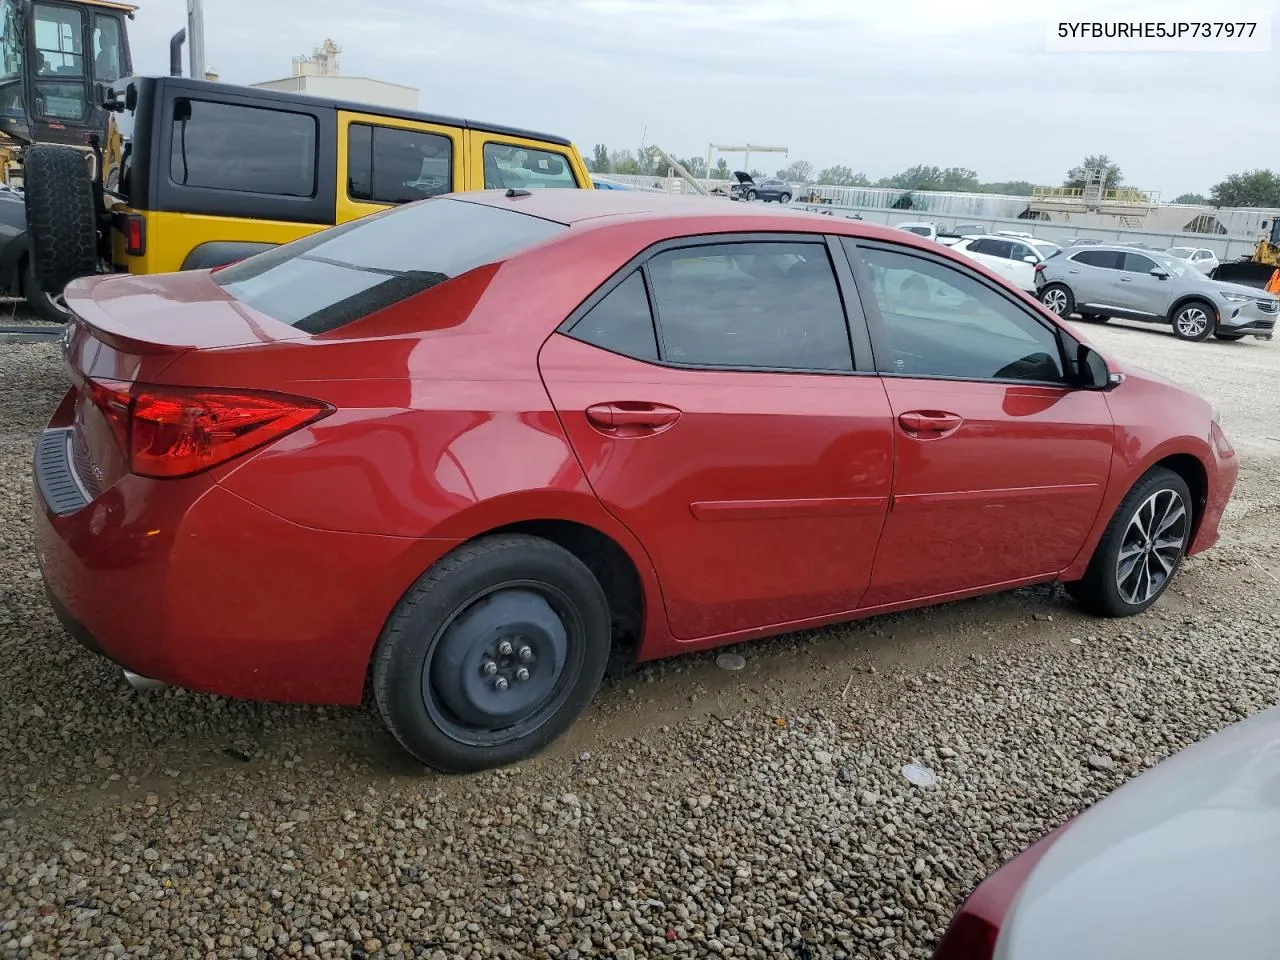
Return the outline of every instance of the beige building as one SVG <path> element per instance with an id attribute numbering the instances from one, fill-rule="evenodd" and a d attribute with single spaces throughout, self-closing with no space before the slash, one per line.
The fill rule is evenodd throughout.
<path id="1" fill-rule="evenodd" d="M 413 111 L 418 109 L 418 88 L 361 77 L 341 76 L 337 57 L 341 50 L 332 40 L 326 40 L 323 46 L 314 50 L 311 56 L 293 57 L 291 77 L 251 84 L 254 87 L 303 94 L 339 100 L 371 104 L 387 108 Z"/>

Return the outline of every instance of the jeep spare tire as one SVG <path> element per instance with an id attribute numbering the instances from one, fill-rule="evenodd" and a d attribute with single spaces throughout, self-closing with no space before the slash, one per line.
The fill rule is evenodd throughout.
<path id="1" fill-rule="evenodd" d="M 33 276 L 41 289 L 53 296 L 61 295 L 66 285 L 75 279 L 97 273 L 98 251 L 94 189 L 88 173 L 85 153 L 70 147 L 55 145 L 32 145 L 23 153 L 25 205 Z"/>

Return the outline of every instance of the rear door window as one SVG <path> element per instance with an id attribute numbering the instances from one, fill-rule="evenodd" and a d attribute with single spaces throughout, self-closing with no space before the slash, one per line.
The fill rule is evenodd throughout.
<path id="1" fill-rule="evenodd" d="M 424 131 L 351 123 L 348 134 L 348 193 L 351 199 L 367 202 L 395 204 L 420 200 L 452 191 L 453 171 L 453 145 L 450 137 Z"/>
<path id="2" fill-rule="evenodd" d="M 1132 272 L 1147 273 L 1156 267 L 1155 261 L 1145 255 L 1129 252 L 1123 253 L 1123 266 L 1120 268 L 1127 272 Z"/>
<path id="3" fill-rule="evenodd" d="M 312 197 L 317 190 L 317 121 L 307 114 L 189 98 L 175 100 L 169 174 L 174 185 L 247 193 L 294 197 Z"/>
<path id="4" fill-rule="evenodd" d="M 213 274 L 215 281 L 237 299 L 275 319 L 314 334 L 336 329 L 485 264 L 495 263 L 568 229 L 562 224 L 508 210 L 447 198 L 438 198 L 419 204 L 399 207 L 349 222 L 242 261 Z"/>
<path id="5" fill-rule="evenodd" d="M 482 153 L 485 189 L 512 189 L 578 188 L 572 168 L 566 155 L 557 152 L 493 142 L 483 144 Z"/>
<path id="6" fill-rule="evenodd" d="M 1085 250 L 1072 255 L 1071 260 L 1085 265 L 1107 269 L 1120 269 L 1124 254 L 1116 251 L 1100 250 Z"/>

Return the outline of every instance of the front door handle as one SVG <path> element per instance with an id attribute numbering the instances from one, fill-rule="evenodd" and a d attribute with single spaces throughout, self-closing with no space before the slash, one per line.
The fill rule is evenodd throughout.
<path id="1" fill-rule="evenodd" d="M 913 411 L 901 414 L 898 418 L 899 426 L 909 435 L 921 438 L 935 438 L 951 434 L 963 424 L 963 418 L 956 414 L 942 411 Z"/>
<path id="2" fill-rule="evenodd" d="M 585 414 L 590 424 L 597 429 L 608 433 L 622 435 L 637 435 L 659 431 L 673 425 L 681 417 L 681 411 L 673 407 L 645 402 L 623 401 L 619 402 L 593 404 L 586 408 Z"/>
<path id="3" fill-rule="evenodd" d="M 1126 282 L 1124 283 L 1132 282 L 1133 278 L 1127 277 L 1123 277 L 1119 278 L 1120 282 Z"/>

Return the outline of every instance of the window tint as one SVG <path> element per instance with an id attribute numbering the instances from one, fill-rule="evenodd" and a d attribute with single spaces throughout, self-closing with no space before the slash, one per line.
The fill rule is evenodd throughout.
<path id="1" fill-rule="evenodd" d="M 38 75 L 42 77 L 84 77 L 84 52 L 82 46 L 82 13 L 76 8 L 36 4 L 34 8 L 34 28 Z"/>
<path id="2" fill-rule="evenodd" d="M 1086 250 L 1072 255 L 1070 260 L 1086 265 L 1109 269 L 1120 269 L 1123 254 L 1117 251 L 1097 250 Z"/>
<path id="3" fill-rule="evenodd" d="M 484 145 L 482 151 L 485 189 L 500 189 L 577 188 L 572 169 L 566 156 L 559 153 L 490 142 Z"/>
<path id="4" fill-rule="evenodd" d="M 654 295 L 663 346 L 663 359 L 674 362 L 721 367 L 785 370 L 850 371 L 853 366 L 843 306 L 825 245 L 777 242 L 752 242 L 683 248 L 658 254 L 646 264 Z"/>
<path id="5" fill-rule="evenodd" d="M 652 316 L 642 274 L 638 270 L 615 288 L 573 326 L 572 334 L 575 338 L 618 354 L 646 360 L 657 360 L 658 352 Z"/>
<path id="6" fill-rule="evenodd" d="M 868 248 L 860 253 L 872 276 L 872 294 L 879 305 L 895 371 L 908 376 L 1060 382 L 1063 376 L 1059 346 L 1054 332 L 967 273 L 920 257 Z"/>
<path id="7" fill-rule="evenodd" d="M 349 196 L 355 200 L 383 203 L 404 203 L 452 192 L 452 143 L 448 137 L 425 132 L 352 123 L 348 131 Z"/>
<path id="8" fill-rule="evenodd" d="M 274 318 L 311 333 L 324 332 L 359 319 L 480 266 L 500 261 L 566 229 L 564 225 L 508 210 L 441 197 L 417 205 L 397 207 L 320 232 L 231 265 L 214 274 L 214 280 L 237 299 Z"/>
<path id="9" fill-rule="evenodd" d="M 110 83 L 124 76 L 125 70 L 120 21 L 116 17 L 97 14 L 94 21 L 93 50 L 94 57 L 93 76 L 97 82 Z"/>
<path id="10" fill-rule="evenodd" d="M 1212 251 L 1202 249 L 1195 252 L 1194 259 L 1199 260 L 1203 260 L 1211 258 L 1213 255 Z"/>
<path id="11" fill-rule="evenodd" d="M 169 175 L 176 185 L 281 196 L 308 197 L 315 195 L 317 123 L 313 117 L 296 113 L 184 98 L 175 102 Z"/>
<path id="12" fill-rule="evenodd" d="M 1151 258 L 1143 255 L 1130 252 L 1125 252 L 1122 269 L 1128 272 L 1137 272 L 1146 273 L 1155 268 L 1157 264 Z"/>

